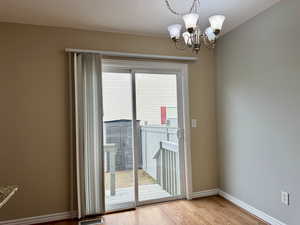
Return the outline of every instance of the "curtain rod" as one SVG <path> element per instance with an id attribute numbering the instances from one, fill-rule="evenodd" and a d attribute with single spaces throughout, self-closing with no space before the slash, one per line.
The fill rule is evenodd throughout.
<path id="1" fill-rule="evenodd" d="M 196 61 L 197 59 L 197 57 L 193 57 L 175 56 L 157 55 L 151 54 L 147 54 L 131 53 L 121 52 L 107 51 L 89 50 L 78 49 L 66 48 L 65 50 L 66 52 L 81 53 L 91 53 L 100 54 L 105 56 L 124 57 L 136 58 L 153 59 L 167 59 L 172 60 L 191 61 Z"/>

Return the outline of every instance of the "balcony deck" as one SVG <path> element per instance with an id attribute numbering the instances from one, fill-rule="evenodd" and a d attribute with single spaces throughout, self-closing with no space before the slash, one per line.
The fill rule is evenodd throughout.
<path id="1" fill-rule="evenodd" d="M 139 200 L 142 201 L 154 199 L 158 199 L 172 196 L 169 193 L 162 189 L 160 185 L 156 184 L 149 184 L 147 185 L 140 185 L 139 188 Z M 110 205 L 121 204 L 134 201 L 134 189 L 133 187 L 129 187 L 127 188 L 117 188 L 116 190 L 116 194 L 113 196 L 110 195 L 110 191 L 108 190 L 107 190 L 105 195 L 106 199 L 106 202 Z"/>
<path id="2" fill-rule="evenodd" d="M 134 201 L 134 189 L 133 184 L 134 186 L 133 173 L 131 169 L 126 171 L 116 171 L 116 191 L 115 195 L 111 196 L 110 193 L 110 178 L 109 173 L 106 173 L 105 179 L 106 187 L 105 196 L 108 209 L 114 209 L 114 205 L 121 205 L 125 203 L 132 202 Z M 158 199 L 172 196 L 167 192 L 168 191 L 163 190 L 161 186 L 157 184 L 155 180 L 144 171 L 139 169 L 138 173 L 139 181 L 139 200 L 142 201 L 154 199 Z"/>
<path id="3" fill-rule="evenodd" d="M 116 189 L 120 188 L 124 188 L 131 187 L 134 185 L 134 179 L 133 170 L 124 170 L 122 171 L 116 171 L 115 173 L 116 185 Z M 139 181 L 138 181 L 140 185 L 154 184 L 156 183 L 154 179 L 147 173 L 144 170 L 140 169 L 138 171 L 138 177 Z M 110 173 L 105 173 L 105 189 L 108 190 L 110 189 Z"/>

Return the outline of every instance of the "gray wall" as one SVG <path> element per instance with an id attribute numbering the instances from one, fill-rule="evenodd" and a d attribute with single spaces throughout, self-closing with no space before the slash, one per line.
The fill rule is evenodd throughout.
<path id="1" fill-rule="evenodd" d="M 217 77 L 218 136 L 219 140 L 220 184 L 221 189 L 245 202 L 290 225 L 300 225 L 300 215 L 300 42 L 300 0 L 287 0 L 281 2 L 227 35 L 220 39 L 216 53 Z M 280 203 L 280 193 L 283 189 L 291 193 L 291 204 L 288 208 Z"/>

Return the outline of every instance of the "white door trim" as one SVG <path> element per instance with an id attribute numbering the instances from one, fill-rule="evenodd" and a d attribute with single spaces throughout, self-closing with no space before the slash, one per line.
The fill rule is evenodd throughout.
<path id="1" fill-rule="evenodd" d="M 190 115 L 189 94 L 189 84 L 188 69 L 188 65 L 184 64 L 182 69 L 182 83 L 181 81 L 182 87 L 182 91 L 183 97 L 182 95 L 183 101 L 182 99 L 183 107 L 183 117 L 184 139 L 184 150 L 185 158 L 184 156 L 185 162 L 185 172 L 186 180 L 185 178 L 186 184 L 185 183 L 186 190 L 186 198 L 191 200 L 193 191 L 192 182 L 192 168 L 191 163 L 192 165 L 191 148 L 191 140 Z"/>

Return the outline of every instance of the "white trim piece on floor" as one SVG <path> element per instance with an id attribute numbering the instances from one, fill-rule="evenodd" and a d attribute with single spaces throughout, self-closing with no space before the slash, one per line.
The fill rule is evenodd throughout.
<path id="1" fill-rule="evenodd" d="M 218 195 L 219 193 L 219 189 L 215 188 L 217 189 L 204 190 L 204 191 L 197 192 L 193 192 L 191 195 L 191 199 L 200 198 L 212 196 Z"/>
<path id="2" fill-rule="evenodd" d="M 28 225 L 42 223 L 57 221 L 61 220 L 72 219 L 76 217 L 76 212 L 72 211 L 68 212 L 64 212 L 52 214 L 44 215 L 40 216 L 23 218 L 19 219 L 12 220 L 0 221 L 0 225 Z"/>
<path id="3" fill-rule="evenodd" d="M 271 224 L 272 225 L 288 225 L 274 218 L 262 211 L 253 207 L 246 203 L 227 193 L 221 190 L 219 191 L 219 195 L 236 205 L 241 208 L 252 214 L 266 222 Z"/>

